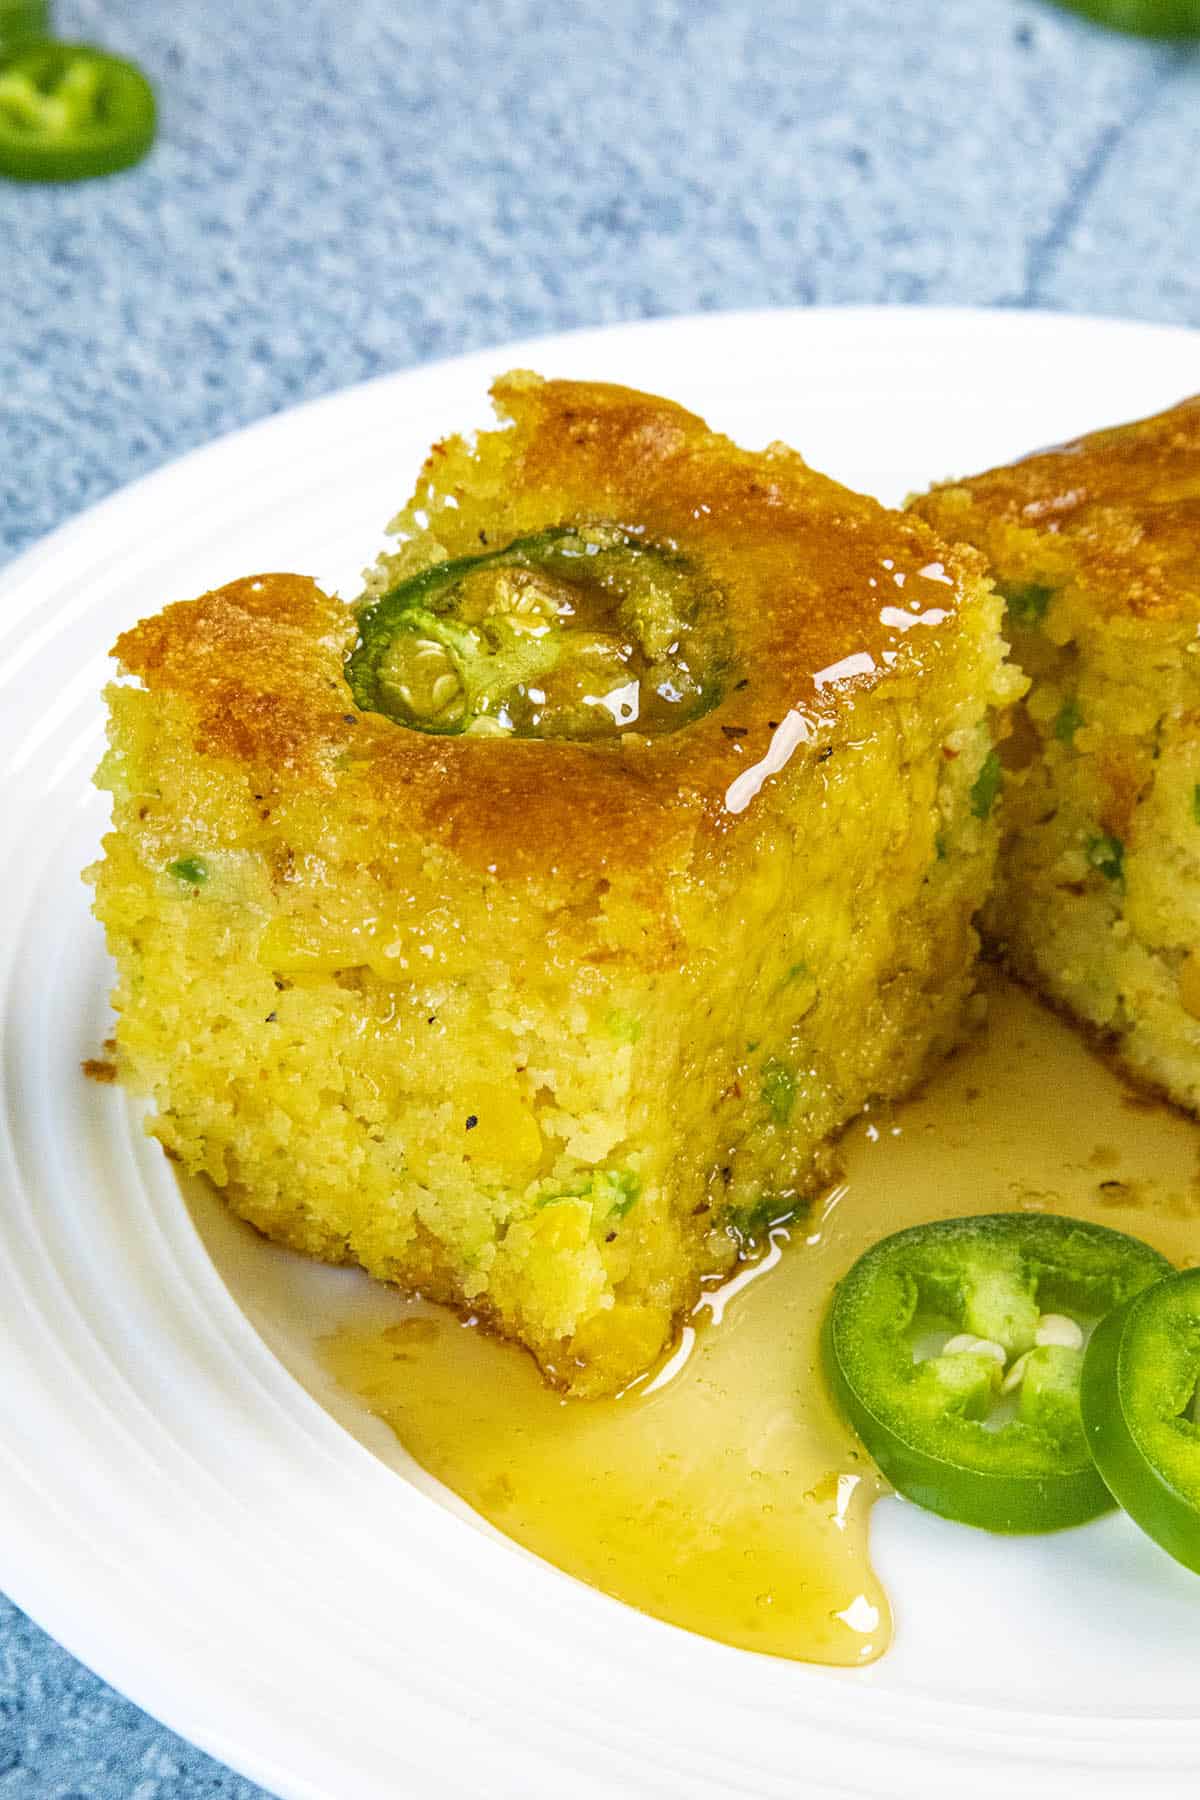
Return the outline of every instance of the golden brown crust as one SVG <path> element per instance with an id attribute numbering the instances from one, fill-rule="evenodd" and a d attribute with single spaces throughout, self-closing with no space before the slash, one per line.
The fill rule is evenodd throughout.
<path id="1" fill-rule="evenodd" d="M 343 604 L 326 596 L 309 577 L 289 574 L 266 574 L 242 579 L 190 601 L 174 603 L 121 635 L 112 651 L 123 669 L 140 678 L 149 690 L 181 696 L 195 709 L 195 747 L 204 754 L 322 779 L 329 749 L 344 747 L 357 723 L 340 675 L 342 655 L 353 637 L 353 621 Z"/>
<path id="2" fill-rule="evenodd" d="M 597 743 L 427 736 L 355 709 L 340 672 L 355 631 L 352 612 L 298 575 L 257 576 L 168 609 L 121 636 L 115 654 L 148 688 L 182 695 L 195 710 L 197 748 L 291 780 L 329 785 L 339 763 L 364 785 L 366 803 L 473 864 L 505 874 L 634 871 L 651 884 L 686 859 L 700 829 L 722 833 L 736 822 L 724 799 L 733 781 L 763 758 L 791 708 L 815 725 L 836 726 L 848 697 L 894 675 L 917 677 L 956 624 L 957 609 L 982 566 L 970 550 L 948 551 L 923 520 L 887 510 L 813 472 L 790 450 L 746 453 L 677 405 L 619 387 L 515 375 L 496 383 L 498 408 L 517 422 L 504 437 L 503 485 L 484 497 L 458 440 L 433 447 L 413 503 L 437 511 L 432 555 L 454 555 L 566 520 L 610 520 L 685 552 L 723 588 L 740 664 L 715 711 L 672 735 Z"/>
<path id="3" fill-rule="evenodd" d="M 916 510 L 944 533 L 998 549 L 995 532 L 1007 529 L 1010 544 L 1020 533 L 1029 555 L 1045 554 L 1047 575 L 1085 583 L 1091 603 L 1106 615 L 1149 621 L 1200 616 L 1200 395 L 1142 421 L 1094 433 L 971 478 L 942 485 L 916 503 Z"/>

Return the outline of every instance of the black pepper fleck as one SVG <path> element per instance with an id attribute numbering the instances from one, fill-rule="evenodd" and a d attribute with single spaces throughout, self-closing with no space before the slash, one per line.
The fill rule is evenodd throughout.
<path id="1" fill-rule="evenodd" d="M 826 746 L 818 753 L 817 762 L 826 762 L 833 754 L 833 746 Z"/>
<path id="2" fill-rule="evenodd" d="M 478 1116 L 473 1114 L 467 1117 L 465 1129 L 469 1131 L 478 1125 Z"/>
<path id="3" fill-rule="evenodd" d="M 608 1244 L 616 1240 L 617 1234 L 615 1230 L 607 1233 L 605 1240 Z"/>
<path id="4" fill-rule="evenodd" d="M 344 714 L 342 717 L 344 723 L 351 725 L 357 725 L 357 716 L 352 714 Z"/>
<path id="5" fill-rule="evenodd" d="M 277 1021 L 277 1013 L 272 1010 L 266 1017 L 264 1022 L 270 1023 Z"/>
<path id="6" fill-rule="evenodd" d="M 734 739 L 739 739 L 748 735 L 748 728 L 728 725 L 723 725 L 721 729 L 723 733 L 727 738 Z"/>

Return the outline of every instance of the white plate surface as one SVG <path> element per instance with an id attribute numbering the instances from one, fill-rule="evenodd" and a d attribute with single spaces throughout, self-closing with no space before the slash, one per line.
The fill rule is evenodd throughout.
<path id="1" fill-rule="evenodd" d="M 410 1464 L 388 1434 L 327 1386 L 310 1353 L 314 1332 L 344 1306 L 350 1274 L 315 1269 L 247 1238 L 202 1196 L 190 1216 L 167 1165 L 120 1093 L 84 1082 L 77 1067 L 106 1034 L 108 967 L 77 871 L 94 855 L 106 808 L 88 781 L 101 744 L 105 654 L 119 629 L 170 601 L 259 569 L 297 568 L 350 595 L 432 439 L 485 420 L 487 381 L 509 365 L 621 381 L 672 394 L 751 446 L 786 437 L 818 467 L 886 498 L 1083 430 L 1160 408 L 1200 388 L 1200 334 L 1051 316 L 886 309 L 711 316 L 575 334 L 424 368 L 343 393 L 218 442 L 122 492 L 44 541 L 0 577 L 0 978 L 4 1037 L 0 1153 L 0 1584 L 74 1652 L 157 1716 L 288 1800 L 375 1800 L 376 1796 L 854 1795 L 1195 1794 L 1200 1590 L 1115 1518 L 1048 1544 L 991 1540 L 884 1502 L 873 1540 L 900 1622 L 895 1649 L 867 1672 L 833 1673 L 734 1652 L 635 1614 L 512 1549 Z"/>

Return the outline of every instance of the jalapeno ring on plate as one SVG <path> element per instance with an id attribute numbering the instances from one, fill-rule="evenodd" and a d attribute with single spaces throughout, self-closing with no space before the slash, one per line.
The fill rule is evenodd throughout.
<path id="1" fill-rule="evenodd" d="M 1078 1524 L 1112 1507 L 1113 1500 L 1093 1463 L 1080 1416 L 1080 1381 L 1086 1332 L 1094 1322 L 1171 1271 L 1164 1257 L 1137 1239 L 1097 1225 L 1053 1215 L 1016 1213 L 940 1221 L 901 1232 L 874 1245 L 838 1284 L 825 1324 L 825 1359 L 837 1402 L 888 1480 L 905 1496 L 944 1516 L 998 1532 L 1041 1532 Z"/>
<path id="2" fill-rule="evenodd" d="M 1087 1349 L 1082 1376 L 1081 1405 L 1086 1438 L 1099 1471 L 1118 1503 L 1150 1537 L 1188 1568 L 1200 1574 L 1200 1429 L 1196 1417 L 1197 1384 L 1200 1379 L 1200 1270 L 1188 1270 L 1155 1284 L 1109 1315 L 1097 1329 Z"/>

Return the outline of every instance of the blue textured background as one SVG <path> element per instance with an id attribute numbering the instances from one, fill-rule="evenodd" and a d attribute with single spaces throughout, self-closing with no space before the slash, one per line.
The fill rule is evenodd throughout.
<path id="1" fill-rule="evenodd" d="M 366 376 L 515 336 L 647 315 L 751 305 L 888 301 L 1060 307 L 1200 325 L 1200 53 L 1118 39 L 1026 0 L 528 0 L 116 0 L 63 0 L 58 31 L 138 57 L 159 85 L 163 135 L 148 164 L 101 183 L 38 190 L 0 182 L 0 559 L 125 481 L 222 431 Z M 0 1600 L 0 1800 L 248 1800 L 260 1792 L 148 1721 Z"/>

